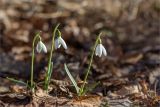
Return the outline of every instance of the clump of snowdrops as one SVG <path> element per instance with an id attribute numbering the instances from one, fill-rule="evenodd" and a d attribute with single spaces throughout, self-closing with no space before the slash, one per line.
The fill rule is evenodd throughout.
<path id="1" fill-rule="evenodd" d="M 78 96 L 82 96 L 82 95 L 86 94 L 87 91 L 86 91 L 85 87 L 89 73 L 91 72 L 91 68 L 93 60 L 94 55 L 101 57 L 103 56 L 101 55 L 107 56 L 107 53 L 105 48 L 102 44 L 101 36 L 102 34 L 101 32 L 97 37 L 93 47 L 91 51 L 91 54 L 89 63 L 88 67 L 86 71 L 85 77 L 81 86 L 79 87 L 77 84 L 77 83 L 74 78 L 71 74 L 66 64 L 64 64 L 64 68 L 67 74 L 74 86 Z M 44 83 L 43 87 L 46 92 L 48 91 L 48 89 L 50 82 L 53 69 L 53 65 L 52 58 L 55 50 L 61 47 L 61 46 L 65 49 L 67 49 L 67 46 L 65 41 L 63 39 L 60 30 L 58 29 L 59 25 L 58 23 L 54 29 L 52 36 L 52 41 L 51 50 L 49 56 L 47 71 L 46 71 Z M 26 83 L 22 81 L 7 77 L 7 79 L 8 79 L 15 82 L 23 84 L 30 88 L 31 92 L 34 93 L 35 91 L 35 86 L 36 84 L 33 79 L 34 75 L 34 66 L 35 52 L 35 48 L 38 54 L 43 53 L 47 53 L 47 49 L 45 45 L 42 41 L 40 34 L 40 32 L 38 32 L 35 36 L 33 40 L 32 47 L 32 55 L 31 66 L 30 77 L 30 81 Z"/>

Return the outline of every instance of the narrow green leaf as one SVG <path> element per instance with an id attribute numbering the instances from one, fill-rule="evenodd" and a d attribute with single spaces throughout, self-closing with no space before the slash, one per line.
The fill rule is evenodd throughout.
<path id="1" fill-rule="evenodd" d="M 74 86 L 77 92 L 78 95 L 79 92 L 79 88 L 76 82 L 68 69 L 67 65 L 65 63 L 64 66 L 66 72 Z"/>
<path id="2" fill-rule="evenodd" d="M 48 84 L 49 85 L 51 77 L 53 70 L 53 62 L 51 62 L 51 64 L 49 73 L 48 77 L 49 75 Z"/>
<path id="3" fill-rule="evenodd" d="M 24 82 L 19 80 L 15 80 L 17 79 L 7 77 L 7 79 L 16 83 L 22 84 L 27 86 L 28 85 Z"/>

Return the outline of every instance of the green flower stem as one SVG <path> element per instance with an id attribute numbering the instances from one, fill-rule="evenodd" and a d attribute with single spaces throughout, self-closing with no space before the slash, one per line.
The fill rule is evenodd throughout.
<path id="1" fill-rule="evenodd" d="M 54 44 L 57 28 L 58 30 L 58 26 L 61 24 L 57 24 L 57 25 L 54 30 L 52 40 L 52 44 L 49 58 L 48 65 L 48 69 L 46 73 L 45 78 L 44 88 L 47 92 L 49 83 L 49 78 L 51 67 L 51 62 L 53 54 L 54 48 L 54 46 L 55 42 Z"/>
<path id="2" fill-rule="evenodd" d="M 34 50 L 35 46 L 35 43 L 38 37 L 41 41 L 41 39 L 40 35 L 41 34 L 37 33 L 33 40 L 32 45 L 32 58 L 31 65 L 31 69 L 30 82 L 30 86 L 33 93 L 34 89 L 34 83 L 33 79 L 34 71 L 33 73 L 34 65 L 34 60 L 35 54 Z"/>
<path id="3" fill-rule="evenodd" d="M 100 37 L 102 34 L 101 32 L 96 39 L 94 46 L 92 50 L 89 64 L 87 70 L 84 80 L 79 92 L 79 96 L 81 96 L 83 94 L 85 85 L 86 82 L 91 68 L 93 60 L 94 53 L 97 45 L 100 41 Z"/>

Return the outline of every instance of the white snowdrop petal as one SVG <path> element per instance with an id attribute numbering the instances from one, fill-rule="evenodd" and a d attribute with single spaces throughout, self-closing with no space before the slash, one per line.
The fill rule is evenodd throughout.
<path id="1" fill-rule="evenodd" d="M 61 46 L 61 44 L 59 44 L 58 47 L 59 49 Z"/>
<path id="2" fill-rule="evenodd" d="M 40 41 L 37 43 L 36 50 L 39 54 L 40 53 L 42 49 L 41 45 L 41 41 Z"/>
<path id="3" fill-rule="evenodd" d="M 36 50 L 39 54 L 41 51 L 42 51 L 46 53 L 47 53 L 47 49 L 43 42 L 41 41 L 40 41 L 37 43 Z"/>
<path id="4" fill-rule="evenodd" d="M 97 51 L 98 49 L 97 54 L 100 58 L 101 49 L 100 48 L 100 43 L 97 47 L 98 48 Z"/>
<path id="5" fill-rule="evenodd" d="M 42 50 L 44 53 L 47 53 L 47 49 L 45 45 L 42 43 L 41 42 Z"/>
<path id="6" fill-rule="evenodd" d="M 102 55 L 102 44 L 99 44 L 99 57 L 103 56 Z"/>
<path id="7" fill-rule="evenodd" d="M 99 43 L 96 47 L 95 54 L 97 56 L 100 50 L 99 45 Z"/>
<path id="8" fill-rule="evenodd" d="M 98 47 L 97 45 L 95 52 L 96 57 L 98 54 Z"/>
<path id="9" fill-rule="evenodd" d="M 55 41 L 55 49 L 56 49 L 60 48 L 61 44 L 60 46 L 59 41 L 58 37 Z"/>
<path id="10" fill-rule="evenodd" d="M 101 44 L 98 44 L 96 48 L 95 55 L 101 57 L 102 53 Z"/>
<path id="11" fill-rule="evenodd" d="M 100 50 L 100 48 L 99 43 L 96 48 L 96 55 L 99 56 Z"/>
<path id="12" fill-rule="evenodd" d="M 67 46 L 64 40 L 60 37 L 59 36 L 59 41 L 61 45 L 62 43 L 62 45 L 66 50 L 67 48 Z"/>
<path id="13" fill-rule="evenodd" d="M 102 53 L 105 55 L 103 56 L 107 56 L 107 54 L 106 50 L 102 44 Z"/>

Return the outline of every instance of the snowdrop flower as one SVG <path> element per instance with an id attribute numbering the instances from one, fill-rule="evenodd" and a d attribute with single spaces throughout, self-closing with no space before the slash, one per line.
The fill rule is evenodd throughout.
<path id="1" fill-rule="evenodd" d="M 61 47 L 61 44 L 65 50 L 66 48 L 67 50 L 67 46 L 65 42 L 61 37 L 60 35 L 55 41 L 55 49 L 57 49 Z"/>
<path id="2" fill-rule="evenodd" d="M 36 47 L 37 52 L 40 53 L 42 51 L 45 53 L 47 53 L 47 49 L 43 42 L 41 41 L 39 41 Z"/>
<path id="3" fill-rule="evenodd" d="M 102 44 L 98 44 L 95 51 L 95 55 L 101 57 L 103 53 L 104 56 L 108 55 L 107 54 L 106 50 Z"/>

